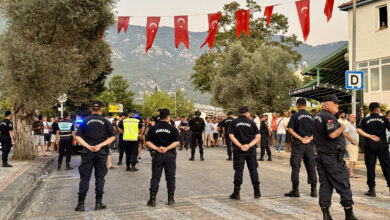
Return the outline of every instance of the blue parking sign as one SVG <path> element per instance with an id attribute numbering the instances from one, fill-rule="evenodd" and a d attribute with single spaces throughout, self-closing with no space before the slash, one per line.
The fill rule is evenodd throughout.
<path id="1" fill-rule="evenodd" d="M 364 88 L 364 75 L 363 71 L 346 71 L 346 80 L 345 78 L 346 88 L 348 90 L 363 90 Z"/>

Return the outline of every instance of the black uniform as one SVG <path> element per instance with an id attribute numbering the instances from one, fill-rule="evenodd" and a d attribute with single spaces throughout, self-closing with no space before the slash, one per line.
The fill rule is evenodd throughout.
<path id="1" fill-rule="evenodd" d="M 79 192 L 79 196 L 84 200 L 89 188 L 89 183 L 91 175 L 93 168 L 95 169 L 95 181 L 96 187 L 95 191 L 97 197 L 101 197 L 103 194 L 105 180 L 104 178 L 107 172 L 107 166 L 108 146 L 106 146 L 101 148 L 98 152 L 94 152 L 90 151 L 86 148 L 83 148 L 81 156 L 81 163 L 79 167 L 80 177 Z M 108 120 L 103 117 L 99 115 L 93 115 L 86 118 L 77 131 L 76 135 L 82 138 L 90 145 L 93 146 L 97 145 L 103 142 L 108 138 L 115 136 L 112 125 Z"/>
<path id="2" fill-rule="evenodd" d="M 176 159 L 176 149 L 174 148 L 165 153 L 161 154 L 156 151 L 152 150 L 152 176 L 150 184 L 150 192 L 158 192 L 160 179 L 164 168 L 167 184 L 168 192 L 174 192 L 175 188 Z M 179 142 L 180 138 L 177 129 L 172 125 L 164 121 L 160 121 L 159 123 L 151 128 L 150 129 L 146 137 L 146 141 L 150 141 L 151 142 L 158 147 L 167 147 L 174 142 Z"/>
<path id="3" fill-rule="evenodd" d="M 188 130 L 184 130 L 186 129 L 190 126 L 189 125 L 188 121 L 181 121 L 179 126 L 181 127 L 180 130 L 180 149 L 182 149 L 184 145 L 184 147 L 187 151 L 188 149 L 189 143 L 191 138 L 190 137 L 190 131 Z"/>
<path id="4" fill-rule="evenodd" d="M 260 182 L 259 183 L 258 171 L 257 173 L 258 164 L 256 158 L 256 146 L 251 147 L 247 152 L 243 151 L 233 143 L 233 167 L 235 171 L 234 179 L 234 183 L 235 187 L 240 187 L 242 183 L 244 166 L 246 161 L 250 175 L 253 186 L 258 186 Z M 256 135 L 259 134 L 259 130 L 254 122 L 245 116 L 239 116 L 238 118 L 232 121 L 229 127 L 229 134 L 233 134 L 236 139 L 243 145 L 251 143 L 255 138 Z"/>
<path id="5" fill-rule="evenodd" d="M 6 164 L 8 161 L 8 155 L 10 151 L 12 146 L 12 141 L 9 132 L 13 130 L 13 125 L 11 121 L 7 119 L 4 119 L 0 124 L 0 140 L 2 148 L 2 158 L 3 164 Z"/>
<path id="6" fill-rule="evenodd" d="M 58 123 L 59 137 L 59 151 L 58 164 L 61 164 L 63 159 L 64 154 L 66 151 L 66 163 L 69 163 L 71 159 L 72 151 L 73 134 L 71 133 L 75 131 L 72 121 L 65 121 L 65 120 Z"/>
<path id="7" fill-rule="evenodd" d="M 225 138 L 227 150 L 228 157 L 231 158 L 232 156 L 232 143 L 229 137 L 229 127 L 231 123 L 234 119 L 235 118 L 229 117 L 224 120 L 223 119 L 222 126 L 225 130 Z"/>
<path id="8" fill-rule="evenodd" d="M 265 120 L 261 122 L 260 126 L 261 144 L 261 158 L 263 158 L 265 154 L 265 151 L 267 151 L 267 154 L 270 159 L 271 155 L 271 151 L 269 145 L 269 135 L 268 126 Z"/>
<path id="9" fill-rule="evenodd" d="M 199 148 L 200 154 L 203 155 L 203 148 L 202 144 L 203 144 L 202 136 L 202 132 L 203 132 L 205 127 L 205 123 L 203 119 L 199 117 L 196 117 L 189 121 L 189 123 L 190 129 L 192 133 L 191 142 L 191 157 L 194 157 L 195 153 L 196 144 L 198 144 Z"/>
<path id="10" fill-rule="evenodd" d="M 315 163 L 314 146 L 312 142 L 308 144 L 304 144 L 299 140 L 293 137 L 292 144 L 292 151 L 290 159 L 290 164 L 292 168 L 291 178 L 291 182 L 296 185 L 299 185 L 299 174 L 301 166 L 302 158 L 306 167 L 308 178 L 308 184 L 317 184 L 317 178 L 315 168 Z M 314 125 L 313 122 L 313 116 L 306 111 L 302 109 L 292 116 L 288 124 L 288 128 L 293 129 L 296 133 L 302 137 L 309 137 L 313 136 Z"/>
<path id="11" fill-rule="evenodd" d="M 123 139 L 123 134 L 119 133 L 118 139 L 119 137 L 118 143 L 119 159 L 118 165 L 119 164 L 121 164 L 123 157 L 125 149 Z M 118 124 L 118 128 L 121 123 L 123 128 L 123 120 L 125 119 L 122 119 Z"/>
<path id="12" fill-rule="evenodd" d="M 384 175 L 387 182 L 388 187 L 390 187 L 390 164 L 389 149 L 388 144 L 386 138 L 386 129 L 390 129 L 390 123 L 387 118 L 376 113 L 372 113 L 369 117 L 364 118 L 358 127 L 368 134 L 374 135 L 380 138 L 381 141 L 375 142 L 368 138 L 366 138 L 366 143 L 364 147 L 365 161 L 366 166 L 367 170 L 367 183 L 369 187 L 375 187 L 375 170 L 377 158 L 379 158 L 380 164 Z"/>
<path id="13" fill-rule="evenodd" d="M 333 190 L 335 188 L 337 193 L 340 194 L 341 200 L 341 205 L 345 207 L 349 207 L 353 205 L 352 194 L 350 187 L 349 176 L 349 171 L 343 159 L 346 143 L 343 133 L 335 139 L 332 139 L 328 136 L 340 127 L 336 117 L 327 111 L 324 110 L 317 114 L 314 120 L 314 138 L 317 151 L 317 155 L 316 159 L 320 185 L 319 196 L 319 205 L 322 207 L 330 207 Z"/>

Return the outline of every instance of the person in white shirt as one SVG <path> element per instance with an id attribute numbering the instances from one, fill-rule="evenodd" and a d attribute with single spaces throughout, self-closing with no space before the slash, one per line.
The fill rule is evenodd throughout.
<path id="1" fill-rule="evenodd" d="M 346 139 L 346 145 L 347 143 L 346 149 L 348 153 L 350 162 L 349 166 L 350 170 L 350 177 L 355 178 L 357 177 L 354 174 L 354 168 L 356 163 L 358 159 L 359 147 L 358 148 L 359 140 L 359 136 L 356 130 L 355 121 L 356 123 L 356 117 L 354 114 L 350 114 L 348 119 L 350 120 L 345 125 L 344 135 Z"/>
<path id="2" fill-rule="evenodd" d="M 205 127 L 205 139 L 206 147 L 209 148 L 211 146 L 213 138 L 214 125 L 212 121 L 211 122 L 211 118 L 207 118 L 206 120 Z"/>
<path id="3" fill-rule="evenodd" d="M 276 121 L 277 127 L 276 148 L 276 152 L 284 152 L 285 146 L 284 147 L 286 136 L 286 129 L 288 124 L 287 120 L 284 116 L 284 113 L 282 112 L 281 111 L 280 116 Z"/>
<path id="4" fill-rule="evenodd" d="M 215 117 L 213 120 L 214 127 L 213 134 L 213 147 L 218 147 L 218 138 L 219 134 L 218 125 L 218 121 Z"/>
<path id="5" fill-rule="evenodd" d="M 261 121 L 259 116 L 260 114 L 256 112 L 254 115 L 254 120 L 253 120 L 255 123 L 259 131 L 260 131 L 260 127 Z M 260 148 L 260 139 L 258 145 Z"/>
<path id="6" fill-rule="evenodd" d="M 338 123 L 343 125 L 345 126 L 348 122 L 348 120 L 346 118 L 346 114 L 345 112 L 341 110 L 339 114 L 339 116 Z"/>
<path id="7" fill-rule="evenodd" d="M 51 127 L 49 121 L 48 123 L 47 117 L 43 117 L 43 122 L 42 120 L 44 127 L 43 133 L 44 137 L 44 141 L 46 146 L 46 151 L 49 151 L 50 153 L 50 138 L 51 140 L 50 131 Z"/>

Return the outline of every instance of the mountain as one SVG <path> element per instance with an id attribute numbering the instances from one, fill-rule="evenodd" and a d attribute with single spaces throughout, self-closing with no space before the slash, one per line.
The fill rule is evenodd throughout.
<path id="1" fill-rule="evenodd" d="M 112 48 L 112 62 L 114 70 L 112 76 L 118 74 L 122 75 L 129 81 L 131 90 L 136 91 L 136 101 L 141 102 L 143 92 L 152 92 L 156 87 L 161 90 L 174 91 L 184 87 L 186 93 L 189 97 L 193 98 L 196 103 L 205 104 L 209 104 L 210 95 L 194 91 L 190 79 L 193 65 L 199 56 L 207 50 L 206 46 L 202 49 L 199 48 L 207 35 L 207 32 L 189 32 L 190 44 L 190 50 L 187 50 L 182 44 L 177 50 L 174 45 L 174 29 L 170 27 L 160 27 L 158 31 L 152 48 L 145 55 L 145 48 L 146 40 L 145 27 L 130 25 L 126 34 L 122 31 L 118 36 L 116 26 L 109 28 L 105 34 L 105 38 Z M 296 50 L 303 55 L 301 64 L 305 62 L 309 65 L 316 63 L 321 59 L 344 45 L 348 41 L 342 41 L 315 46 L 302 43 Z M 5 24 L 4 19 L 0 19 L 0 31 L 5 28 Z"/>

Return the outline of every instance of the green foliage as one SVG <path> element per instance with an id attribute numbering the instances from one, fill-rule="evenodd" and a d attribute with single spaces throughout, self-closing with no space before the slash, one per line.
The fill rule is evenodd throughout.
<path id="1" fill-rule="evenodd" d="M 175 115 L 175 95 L 169 95 L 169 93 L 165 91 L 156 91 L 150 94 L 145 93 L 143 96 L 143 102 L 141 106 L 140 111 L 143 117 L 147 117 L 147 118 L 151 117 L 155 115 L 158 109 L 165 108 L 169 109 L 173 118 Z M 194 110 L 194 106 L 193 101 L 185 97 L 184 92 L 180 91 L 176 91 L 176 114 L 178 117 L 183 115 L 187 115 L 191 114 Z"/>
<path id="2" fill-rule="evenodd" d="M 253 52 L 246 50 L 239 41 L 231 44 L 230 51 L 224 54 L 224 61 L 219 68 L 217 73 L 213 81 L 212 94 L 213 94 L 212 103 L 222 107 L 226 110 L 236 110 L 237 106 L 246 105 L 253 111 L 266 112 L 277 112 L 285 110 L 289 108 L 291 104 L 291 100 L 288 95 L 289 90 L 296 87 L 299 81 L 290 68 L 290 64 L 294 62 L 292 55 L 283 49 L 277 47 L 261 46 Z"/>
<path id="3" fill-rule="evenodd" d="M 191 76 L 192 83 L 194 84 L 195 88 L 203 93 L 207 92 L 211 92 L 214 79 L 219 67 L 224 61 L 224 53 L 229 51 L 233 42 L 240 41 L 244 49 L 252 53 L 260 47 L 265 46 L 280 48 L 290 54 L 292 60 L 291 64 L 296 64 L 301 59 L 301 55 L 292 48 L 297 47 L 300 43 L 295 35 L 293 35 L 286 37 L 281 37 L 280 42 L 272 38 L 278 34 L 285 35 L 288 30 L 288 19 L 283 15 L 275 13 L 272 16 L 271 22 L 269 27 L 267 27 L 265 18 L 261 17 L 254 18 L 253 14 L 257 14 L 262 12 L 261 7 L 253 0 L 247 0 L 246 8 L 251 10 L 250 27 L 250 35 L 249 37 L 243 33 L 238 41 L 236 38 L 236 25 L 235 12 L 241 9 L 240 4 L 234 1 L 224 6 L 224 13 L 220 20 L 219 27 L 214 46 L 215 50 L 212 52 L 208 52 L 199 57 L 193 69 L 194 72 Z"/>
<path id="4" fill-rule="evenodd" d="M 132 91 L 129 91 L 129 83 L 124 79 L 122 75 L 114 75 L 108 84 L 108 88 L 100 94 L 97 98 L 102 101 L 104 106 L 107 107 L 111 103 L 113 103 L 122 104 L 124 112 L 129 112 L 129 111 L 134 109 L 135 106 L 133 102 L 134 102 L 134 98 L 132 97 L 136 94 Z M 104 113 L 108 113 L 106 107 Z"/>

